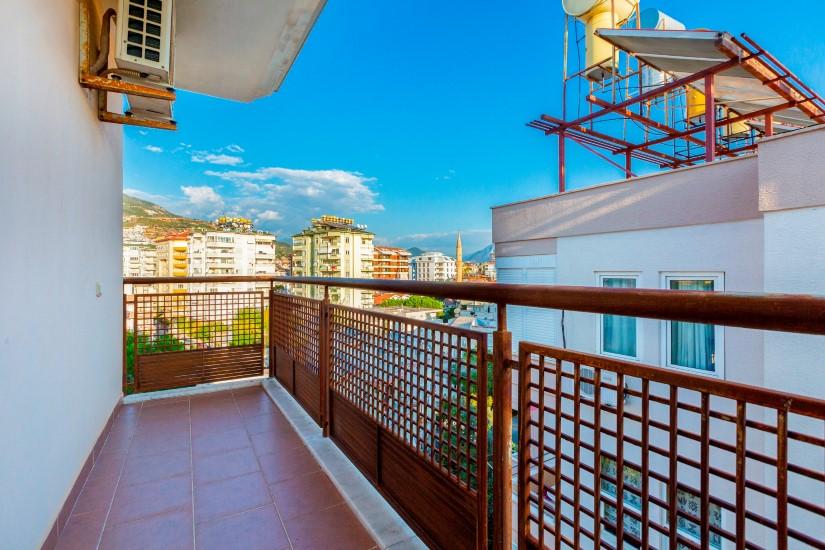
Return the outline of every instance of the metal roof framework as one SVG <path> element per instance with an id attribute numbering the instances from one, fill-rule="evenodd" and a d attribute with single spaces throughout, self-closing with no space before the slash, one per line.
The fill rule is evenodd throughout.
<path id="1" fill-rule="evenodd" d="M 633 159 L 640 160 L 664 168 L 675 168 L 713 161 L 720 156 L 735 157 L 755 150 L 757 138 L 807 127 L 825 122 L 825 101 L 778 60 L 745 34 L 738 38 L 727 33 L 714 31 L 680 31 L 626 28 L 597 30 L 598 36 L 637 61 L 637 70 L 624 74 L 613 74 L 607 87 L 623 82 L 629 91 L 633 80 L 637 82 L 633 96 L 601 98 L 592 92 L 586 96 L 589 113 L 570 121 L 544 114 L 526 125 L 550 135 L 559 135 L 559 193 L 565 190 L 565 142 L 571 140 L 624 172 L 627 178 L 633 177 Z M 696 124 L 687 122 L 681 127 L 653 119 L 649 106 L 691 88 L 704 94 L 706 115 Z M 644 128 L 644 139 L 636 141 L 594 129 L 594 122 L 602 121 L 607 114 L 629 121 Z M 724 130 L 737 123 L 747 123 L 751 136 L 744 140 L 726 140 Z M 645 90 L 642 77 L 646 70 L 659 71 L 667 76 L 661 86 Z M 687 145 L 687 153 L 664 152 L 659 145 L 668 144 L 674 146 L 677 141 Z M 589 67 L 565 78 L 565 89 L 569 80 L 585 77 Z M 563 111 L 567 112 L 565 92 Z"/>

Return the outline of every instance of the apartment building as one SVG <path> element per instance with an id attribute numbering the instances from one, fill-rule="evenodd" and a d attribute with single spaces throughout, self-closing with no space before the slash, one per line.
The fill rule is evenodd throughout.
<path id="1" fill-rule="evenodd" d="M 355 224 L 353 219 L 323 214 L 320 218 L 312 219 L 310 227 L 293 236 L 293 276 L 373 278 L 374 244 L 374 234 L 366 230 L 366 226 Z M 371 307 L 373 302 L 372 293 L 356 289 L 331 289 L 330 299 L 335 303 L 357 307 Z M 323 298 L 322 288 L 298 286 L 295 290 L 296 295 L 317 298 Z"/>
<path id="2" fill-rule="evenodd" d="M 419 256 L 412 258 L 410 265 L 410 271 L 411 279 L 421 281 L 451 281 L 456 279 L 457 267 L 456 260 L 440 252 L 427 252 Z"/>
<path id="3" fill-rule="evenodd" d="M 132 277 L 141 276 L 156 276 L 157 272 L 157 254 L 156 245 L 152 242 L 148 240 L 124 240 L 123 245 L 123 275 Z"/>
<path id="4" fill-rule="evenodd" d="M 178 233 L 168 235 L 156 240 L 157 276 L 162 277 L 185 277 L 189 275 L 189 233 Z M 184 284 L 170 284 L 166 283 L 158 285 L 158 292 L 165 292 L 182 291 L 186 288 Z"/>
<path id="5" fill-rule="evenodd" d="M 275 275 L 276 267 L 276 236 L 259 233 L 221 231 L 196 232 L 188 238 L 189 256 L 189 275 L 194 276 L 257 275 Z M 268 283 L 211 283 L 204 286 L 208 289 L 214 291 L 223 290 L 240 290 L 269 289 Z"/>
<path id="6" fill-rule="evenodd" d="M 373 260 L 373 277 L 377 279 L 403 279 L 405 280 L 410 278 L 410 261 L 412 254 L 404 248 L 380 246 L 375 246 Z"/>

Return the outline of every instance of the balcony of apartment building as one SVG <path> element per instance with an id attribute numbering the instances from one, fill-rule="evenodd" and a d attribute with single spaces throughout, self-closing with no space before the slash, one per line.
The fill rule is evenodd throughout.
<path id="1" fill-rule="evenodd" d="M 3 88 L 13 139 L 0 166 L 0 181 L 15 185 L 2 203 L 9 227 L 27 227 L 39 219 L 52 238 L 42 243 L 60 276 L 21 260 L 6 267 L 11 282 L 0 313 L 1 406 L 4 448 L 0 456 L 0 539 L 8 548 L 415 548 L 602 547 L 825 548 L 825 404 L 818 393 L 825 326 L 825 298 L 810 295 L 578 286 L 463 284 L 283 277 L 121 278 L 122 134 L 109 121 L 128 121 L 78 85 L 77 56 L 65 54 L 78 45 L 87 70 L 99 30 L 104 3 L 79 2 L 86 19 L 78 20 L 77 1 L 59 0 L 42 10 L 22 2 L 8 31 L 12 43 L 27 44 L 27 56 L 6 56 L 1 63 L 17 84 Z M 175 6 L 183 12 L 175 59 L 179 83 L 196 92 L 248 101 L 276 89 L 323 3 L 297 1 L 298 14 L 259 0 L 233 4 L 214 17 L 217 3 L 179 1 Z M 387 291 L 495 303 L 498 324 L 493 334 L 335 304 L 333 298 L 354 291 Z M 751 351 L 763 350 L 797 385 L 790 391 L 702 372 L 695 365 L 715 364 L 720 350 L 739 356 L 740 373 L 761 368 Z M 530 314 L 546 311 L 559 334 L 556 344 L 530 342 Z M 200 292 L 198 284 L 266 283 L 267 291 Z M 659 350 L 676 366 L 628 356 L 632 345 Z M 311 284 L 323 299 L 300 298 L 276 287 Z M 767 202 L 790 209 L 809 194 L 766 195 Z M 821 231 L 769 244 L 781 248 L 819 242 Z M 596 336 L 610 349 L 579 351 L 567 346 Z M 10 239 L 12 257 L 28 258 L 29 239 Z M 793 177 L 765 180 L 796 184 L 807 175 L 801 167 Z M 805 170 L 817 167 L 824 155 L 804 157 Z M 233 80 L 224 78 L 223 59 L 233 60 Z M 766 279 L 782 268 L 777 254 Z M 192 55 L 206 56 L 210 63 L 192 63 Z M 777 216 L 776 227 L 788 229 L 787 219 Z"/>
<path id="2" fill-rule="evenodd" d="M 613 288 L 513 286 L 484 283 L 426 283 L 290 277 L 231 277 L 224 280 L 269 285 L 267 290 L 210 294 L 196 291 L 198 279 L 188 279 L 191 290 L 173 297 L 137 291 L 166 279 L 126 279 L 135 309 L 124 330 L 144 343 L 123 366 L 124 402 L 115 413 L 63 529 L 65 537 L 84 536 L 110 544 L 137 536 L 172 546 L 220 541 L 230 545 L 252 540 L 276 547 L 506 547 L 668 546 L 670 539 L 685 547 L 819 547 L 825 544 L 825 402 L 808 392 L 790 393 L 642 362 L 523 341 L 514 344 L 507 317 L 522 308 L 560 310 L 588 318 L 612 334 L 630 318 L 688 327 L 723 326 L 729 343 L 758 334 L 790 336 L 798 346 L 821 344 L 825 299 L 803 296 Z M 493 334 L 333 303 L 348 290 L 397 291 L 498 304 L 498 326 Z M 321 289 L 322 300 L 295 296 L 275 286 L 308 283 Z M 196 327 L 195 318 L 208 318 L 214 328 Z M 174 300 L 175 316 L 164 313 Z"/>

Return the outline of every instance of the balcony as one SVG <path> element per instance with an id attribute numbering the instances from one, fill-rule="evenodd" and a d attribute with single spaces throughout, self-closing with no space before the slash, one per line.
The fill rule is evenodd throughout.
<path id="1" fill-rule="evenodd" d="M 122 476 L 129 472 L 131 456 L 150 454 L 140 446 L 167 445 L 169 454 L 191 448 L 192 466 L 179 465 L 195 484 L 192 494 L 180 502 L 194 504 L 194 541 L 205 528 L 199 522 L 199 482 L 221 484 L 199 477 L 198 437 L 209 438 L 225 452 L 212 468 L 228 478 L 257 479 L 257 487 L 276 482 L 271 463 L 291 449 L 326 442 L 339 451 L 406 520 L 420 540 L 436 548 L 509 547 L 512 541 L 528 547 L 668 547 L 670 539 L 687 548 L 715 548 L 727 544 L 748 547 L 823 547 L 825 539 L 825 401 L 809 395 L 791 394 L 730 380 L 527 342 L 512 347 L 506 312 L 525 306 L 728 326 L 731 341 L 741 329 L 782 331 L 821 334 L 825 298 L 783 295 L 746 296 L 712 292 L 522 286 L 301 278 L 235 277 L 226 280 L 321 285 L 335 295 L 338 289 L 392 290 L 498 303 L 499 323 L 490 343 L 488 334 L 275 292 L 264 298 L 260 292 L 169 296 L 135 293 L 128 329 L 142 341 L 123 377 L 128 391 L 147 392 L 251 377 L 260 387 L 126 407 L 114 425 L 134 430 L 114 437 L 129 439 Z M 346 518 L 361 517 L 366 524 L 346 523 L 358 545 L 387 542 L 362 535 L 376 532 L 369 508 L 353 502 L 356 510 L 338 509 Z M 187 310 L 221 327 L 160 321 L 171 299 L 180 318 Z M 129 509 L 173 497 L 148 498 L 126 484 L 126 496 L 111 502 Z M 345 485 L 317 450 L 299 466 L 324 470 L 335 487 Z M 281 515 L 284 533 L 294 548 L 302 546 L 302 528 Z M 299 410 L 305 430 L 296 436 L 282 416 Z M 297 496 L 280 499 L 275 491 L 259 506 L 280 508 Z M 118 533 L 118 514 L 111 513 L 101 532 Z M 322 491 L 296 480 L 295 495 Z M 249 431 L 249 423 L 266 422 L 270 431 Z M 223 499 L 233 503 L 242 497 L 230 489 Z M 227 533 L 245 519 L 226 519 Z M 513 410 L 518 412 L 517 435 L 511 434 Z M 298 465 L 277 463 L 291 473 Z M 490 396 L 493 408 L 480 411 Z M 119 504 L 134 498 L 138 505 Z"/>
<path id="2" fill-rule="evenodd" d="M 237 548 L 374 548 L 377 544 L 284 415 L 278 409 L 259 385 L 189 397 L 151 400 L 121 406 L 85 484 L 79 494 L 60 537 L 60 548 Z"/>

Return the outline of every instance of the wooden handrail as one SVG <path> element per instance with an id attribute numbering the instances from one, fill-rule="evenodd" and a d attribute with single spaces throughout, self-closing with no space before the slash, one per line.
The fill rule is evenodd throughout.
<path id="1" fill-rule="evenodd" d="M 309 277 L 233 276 L 220 277 L 125 277 L 124 284 L 263 282 L 303 284 L 404 293 L 488 302 L 499 304 L 629 316 L 665 320 L 707 323 L 735 327 L 825 335 L 825 296 L 788 294 L 750 294 L 726 292 L 685 291 L 652 289 L 633 289 L 548 285 L 533 285 L 468 282 L 467 283 Z"/>

